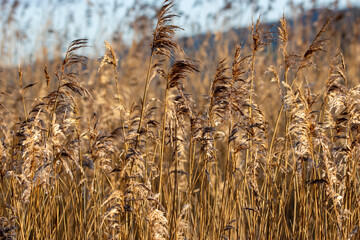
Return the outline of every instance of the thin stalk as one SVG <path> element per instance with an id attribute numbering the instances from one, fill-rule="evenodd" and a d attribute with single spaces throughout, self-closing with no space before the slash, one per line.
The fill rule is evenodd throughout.
<path id="1" fill-rule="evenodd" d="M 164 155 L 165 149 L 165 142 L 166 132 L 165 134 L 166 127 L 166 123 L 168 103 L 167 99 L 168 97 L 168 93 L 169 89 L 167 84 L 165 92 L 164 107 L 164 112 L 162 124 L 162 138 L 160 150 L 161 151 L 160 154 L 159 173 L 160 173 L 159 180 L 159 184 L 158 193 L 160 193 L 162 185 L 163 166 Z"/>
<path id="2" fill-rule="evenodd" d="M 142 125 L 144 118 L 146 102 L 147 97 L 148 93 L 149 83 L 150 79 L 150 75 L 152 67 L 151 66 L 153 57 L 154 55 L 152 50 L 149 61 L 148 68 L 145 85 L 144 91 L 142 99 L 142 104 L 141 113 L 139 121 L 139 124 L 137 132 L 138 136 L 137 134 L 136 148 L 137 148 L 140 140 L 140 133 Z"/>
<path id="3" fill-rule="evenodd" d="M 22 81 L 22 71 L 20 65 L 18 68 L 18 72 L 19 80 L 20 90 L 22 101 L 24 112 L 25 119 L 27 122 L 27 113 L 25 99 L 24 95 L 24 91 Z"/>

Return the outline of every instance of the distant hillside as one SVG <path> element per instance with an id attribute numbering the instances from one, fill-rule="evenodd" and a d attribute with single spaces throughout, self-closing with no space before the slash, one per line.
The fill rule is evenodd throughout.
<path id="1" fill-rule="evenodd" d="M 322 24 L 326 22 L 326 20 L 332 17 L 335 18 L 331 24 L 331 28 L 334 32 L 333 34 L 337 37 L 341 37 L 341 48 L 345 50 L 350 41 L 355 41 L 360 42 L 360 8 L 355 7 L 337 11 L 333 11 L 328 9 L 313 9 L 306 12 L 299 17 L 292 19 L 287 19 L 288 25 L 290 32 L 300 26 L 310 26 L 311 31 L 310 36 L 301 36 L 304 37 L 308 37 L 308 40 L 312 39 Z M 218 37 L 216 33 L 206 33 L 182 38 L 180 41 L 184 48 L 189 50 L 194 49 L 198 49 L 204 41 L 208 41 L 209 45 L 212 46 Z M 234 45 L 240 42 L 246 43 L 249 39 L 250 31 L 250 27 L 243 27 L 239 28 L 234 28 L 227 32 L 220 33 L 222 39 L 226 39 L 230 41 L 230 45 Z M 276 40 L 278 32 L 276 27 L 280 25 L 280 21 L 275 21 L 277 22 L 262 23 L 263 28 L 270 27 L 273 33 Z M 237 42 L 232 42 L 234 35 L 239 39 Z M 277 42 L 272 43 L 276 46 Z M 315 23 L 321 24 L 319 26 Z"/>

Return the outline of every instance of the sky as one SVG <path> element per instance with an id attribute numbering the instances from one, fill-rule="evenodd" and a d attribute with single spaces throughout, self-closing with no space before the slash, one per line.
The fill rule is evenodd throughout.
<path id="1" fill-rule="evenodd" d="M 155 13 L 148 7 L 143 8 L 137 7 L 130 9 L 128 8 L 135 3 L 139 6 L 147 1 L 155 2 L 159 7 L 163 1 L 159 0 L 34 0 L 18 0 L 20 3 L 15 16 L 16 20 L 9 24 L 6 19 L 6 14 L 0 17 L 2 28 L 1 43 L 2 53 L 11 55 L 10 61 L 19 61 L 24 62 L 37 56 L 30 55 L 44 46 L 50 48 L 56 45 L 63 44 L 77 38 L 88 38 L 91 45 L 96 49 L 102 49 L 105 40 L 110 41 L 114 32 L 120 32 L 126 42 L 131 42 L 132 36 L 129 26 L 132 22 L 131 18 L 148 10 L 150 15 Z M 248 26 L 252 20 L 257 18 L 260 13 L 262 21 L 275 21 L 281 18 L 283 13 L 288 17 L 292 17 L 294 8 L 290 8 L 290 0 L 175 0 L 174 12 L 179 15 L 175 23 L 186 30 L 178 35 L 190 35 L 210 31 L 226 30 L 231 27 Z M 321 0 L 315 1 L 311 0 L 292 0 L 297 5 L 302 3 L 306 9 L 313 7 L 316 2 L 315 7 L 326 7 L 333 6 L 334 0 Z M 359 0 L 338 0 L 339 9 L 352 5 L 360 7 Z M 257 1 L 259 8 L 255 8 L 247 3 L 253 1 Z M 8 0 L 7 8 L 2 8 L 9 11 L 11 4 L 14 0 Z M 228 9 L 224 8 L 226 2 L 234 7 Z M 18 35 L 25 36 L 18 42 Z M 218 18 L 219 14 L 220 11 L 222 18 Z M 273 6 L 269 11 L 269 5 Z"/>

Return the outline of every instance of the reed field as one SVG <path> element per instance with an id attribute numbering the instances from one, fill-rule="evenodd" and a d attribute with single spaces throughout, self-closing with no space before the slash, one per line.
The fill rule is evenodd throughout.
<path id="1" fill-rule="evenodd" d="M 284 16 L 275 24 L 264 23 L 260 14 L 254 17 L 253 24 L 241 31 L 230 31 L 191 37 L 177 37 L 183 26 L 174 25 L 174 20 L 183 17 L 176 10 L 177 1 L 164 0 L 155 18 L 146 20 L 133 41 L 125 44 L 109 39 L 96 57 L 84 54 L 91 48 L 87 38 L 69 41 L 67 49 L 25 64 L 0 66 L 0 239 L 139 239 L 150 240 L 171 239 L 360 239 L 360 36 L 360 11 L 320 11 L 316 21 L 305 14 L 290 20 Z M 42 49 L 47 53 L 55 48 Z"/>

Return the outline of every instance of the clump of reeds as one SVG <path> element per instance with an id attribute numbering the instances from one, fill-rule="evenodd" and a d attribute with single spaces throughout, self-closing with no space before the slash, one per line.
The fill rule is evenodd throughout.
<path id="1" fill-rule="evenodd" d="M 14 68 L 18 89 L 11 93 L 0 91 L 0 239 L 172 239 L 359 239 L 359 197 L 360 90 L 356 80 L 349 77 L 349 68 L 354 67 L 354 60 L 344 62 L 347 56 L 332 50 L 329 33 L 332 19 L 319 26 L 319 31 L 309 35 L 313 40 L 300 46 L 293 43 L 298 33 L 296 27 L 290 27 L 284 16 L 279 22 L 278 33 L 260 23 L 260 18 L 251 26 L 249 41 L 241 43 L 238 38 L 230 39 L 219 34 L 214 42 L 209 38 L 188 57 L 176 39 L 174 33 L 182 28 L 172 24 L 174 1 L 165 0 L 158 12 L 149 48 L 143 53 L 137 45 L 146 41 L 147 36 L 121 56 L 113 43 L 105 42 L 105 53 L 101 61 L 94 61 L 81 55 L 80 51 L 88 45 L 85 38 L 71 42 L 62 60 L 55 66 L 50 62 L 40 68 L 40 75 L 34 80 L 25 66 Z M 208 53 L 204 50 L 226 48 L 223 52 Z M 265 72 L 273 74 L 271 80 Z M 278 44 L 274 43 L 277 34 Z"/>

